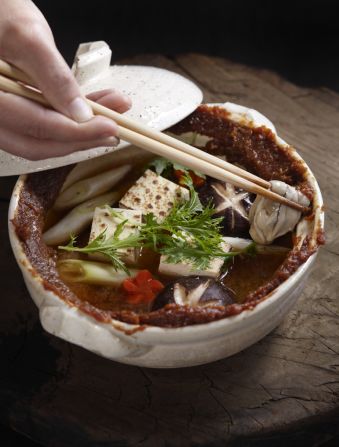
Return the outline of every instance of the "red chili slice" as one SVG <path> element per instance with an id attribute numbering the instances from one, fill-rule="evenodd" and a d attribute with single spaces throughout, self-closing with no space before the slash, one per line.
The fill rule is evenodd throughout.
<path id="1" fill-rule="evenodd" d="M 146 303 L 150 302 L 155 298 L 157 293 L 164 288 L 164 285 L 159 281 L 153 278 L 152 274 L 147 270 L 142 270 L 133 278 L 129 278 L 123 281 L 122 286 L 126 294 L 126 299 L 129 303 L 134 304 Z"/>
<path id="2" fill-rule="evenodd" d="M 189 171 L 190 177 L 192 178 L 193 184 L 194 186 L 198 187 L 202 186 L 205 182 L 205 180 L 204 178 L 197 175 L 192 171 Z"/>
<path id="3" fill-rule="evenodd" d="M 150 281 L 153 279 L 152 274 L 147 270 L 142 270 L 136 275 L 135 280 L 135 282 L 136 284 L 141 286 Z"/>
<path id="4" fill-rule="evenodd" d="M 205 179 L 196 174 L 192 171 L 188 171 L 188 172 L 192 180 L 194 186 L 198 187 L 202 186 L 205 182 Z M 175 170 L 174 173 L 180 185 L 185 186 L 184 175 L 185 177 L 185 172 L 181 170 Z"/>
<path id="5" fill-rule="evenodd" d="M 164 286 L 160 281 L 153 279 L 151 283 L 152 289 L 152 290 L 157 291 L 163 290 Z"/>
<path id="6" fill-rule="evenodd" d="M 133 293 L 137 293 L 139 289 L 138 288 L 132 281 L 131 279 L 126 279 L 125 281 L 124 279 L 123 285 L 124 289 L 128 292 Z"/>

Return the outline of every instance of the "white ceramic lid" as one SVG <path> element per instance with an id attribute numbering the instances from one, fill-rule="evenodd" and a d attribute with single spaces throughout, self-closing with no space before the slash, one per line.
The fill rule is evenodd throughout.
<path id="1" fill-rule="evenodd" d="M 132 100 L 134 106 L 125 114 L 155 129 L 163 130 L 180 121 L 194 110 L 202 102 L 202 92 L 194 83 L 179 75 L 170 71 L 153 67 L 141 66 L 114 65 L 110 67 L 111 50 L 104 41 L 80 44 L 77 51 L 72 69 L 83 93 L 87 94 L 94 91 L 109 88 L 114 88 L 128 95 Z M 0 176 L 16 175 L 50 169 L 78 162 L 99 156 L 115 150 L 120 150 L 130 144 L 122 141 L 117 148 L 99 147 L 73 153 L 67 156 L 35 161 L 30 161 L 10 154 L 0 149 Z"/>

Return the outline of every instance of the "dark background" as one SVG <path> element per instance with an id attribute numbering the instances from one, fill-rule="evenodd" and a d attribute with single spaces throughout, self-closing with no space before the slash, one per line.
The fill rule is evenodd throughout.
<path id="1" fill-rule="evenodd" d="M 64 1 L 39 0 L 35 2 L 46 16 L 54 32 L 57 44 L 67 60 L 71 62 L 79 41 L 105 40 L 112 47 L 114 60 L 124 57 L 146 52 L 159 52 L 167 55 L 186 52 L 199 52 L 226 57 L 239 62 L 273 69 L 298 84 L 310 86 L 327 86 L 339 91 L 339 20 L 336 0 L 262 0 L 202 0 L 193 2 L 182 0 L 145 0 L 141 1 L 125 0 Z"/>
<path id="2" fill-rule="evenodd" d="M 113 61 L 126 57 L 142 53 L 160 53 L 170 56 L 177 53 L 198 52 L 225 57 L 235 61 L 276 71 L 293 82 L 303 86 L 314 87 L 324 86 L 339 91 L 339 21 L 335 0 L 283 1 L 250 1 L 210 0 L 197 2 L 161 0 L 128 1 L 96 0 L 91 2 L 66 0 L 39 0 L 35 2 L 45 15 L 53 30 L 58 47 L 70 64 L 79 42 L 105 40 L 113 49 Z M 0 441 L 2 446 L 7 447 L 15 446 L 32 447 L 36 445 L 0 425 Z M 324 444 L 328 447 L 339 445 L 339 440 Z"/>

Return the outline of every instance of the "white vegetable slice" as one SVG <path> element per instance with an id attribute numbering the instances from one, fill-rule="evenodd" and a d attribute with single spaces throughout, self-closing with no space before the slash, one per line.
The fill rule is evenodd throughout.
<path id="1" fill-rule="evenodd" d="M 231 251 L 240 251 L 244 250 L 254 242 L 253 240 L 249 239 L 234 237 L 223 237 L 223 240 L 231 246 Z M 255 244 L 255 250 L 260 254 L 282 254 L 287 253 L 290 249 L 286 247 L 275 245 L 267 245 Z"/>
<path id="2" fill-rule="evenodd" d="M 122 150 L 118 150 L 106 155 L 89 160 L 87 160 L 77 164 L 68 175 L 62 187 L 62 191 L 68 188 L 75 183 L 82 179 L 94 176 L 100 173 L 130 163 L 132 159 L 134 164 L 146 163 L 155 157 L 154 155 L 135 146 L 131 146 Z"/>
<path id="3" fill-rule="evenodd" d="M 58 262 L 57 266 L 60 274 L 65 281 L 107 286 L 120 286 L 123 281 L 131 276 L 136 276 L 139 270 L 130 270 L 130 275 L 123 271 L 116 271 L 114 267 L 103 263 L 90 261 L 71 259 L 67 259 Z"/>
<path id="4" fill-rule="evenodd" d="M 54 209 L 59 210 L 70 208 L 99 195 L 105 193 L 115 186 L 130 170 L 132 166 L 130 165 L 125 165 L 120 167 L 101 173 L 96 176 L 82 180 L 74 184 L 60 194 L 57 199 L 54 205 Z"/>
<path id="5" fill-rule="evenodd" d="M 48 245 L 57 245 L 69 241 L 71 234 L 77 235 L 88 226 L 93 218 L 95 207 L 106 205 L 106 204 L 111 205 L 117 202 L 120 197 L 120 193 L 116 192 L 111 192 L 94 198 L 79 205 L 73 209 L 65 216 L 53 226 L 46 231 L 43 235 L 44 242 Z"/>

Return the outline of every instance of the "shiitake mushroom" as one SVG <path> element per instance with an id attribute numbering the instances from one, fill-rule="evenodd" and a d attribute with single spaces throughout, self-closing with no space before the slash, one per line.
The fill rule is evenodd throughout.
<path id="1" fill-rule="evenodd" d="M 198 190 L 199 198 L 204 206 L 211 202 L 215 208 L 215 217 L 223 217 L 221 231 L 224 236 L 243 237 L 248 237 L 250 225 L 248 216 L 250 207 L 254 201 L 255 195 L 243 190 L 228 183 L 209 178 L 203 186 Z"/>
<path id="2" fill-rule="evenodd" d="M 167 304 L 173 303 L 178 305 L 199 306 L 217 305 L 224 306 L 235 302 L 235 294 L 228 288 L 211 278 L 204 276 L 189 276 L 185 277 L 177 278 L 166 286 L 157 296 L 152 306 L 152 310 L 156 310 L 163 307 Z"/>

